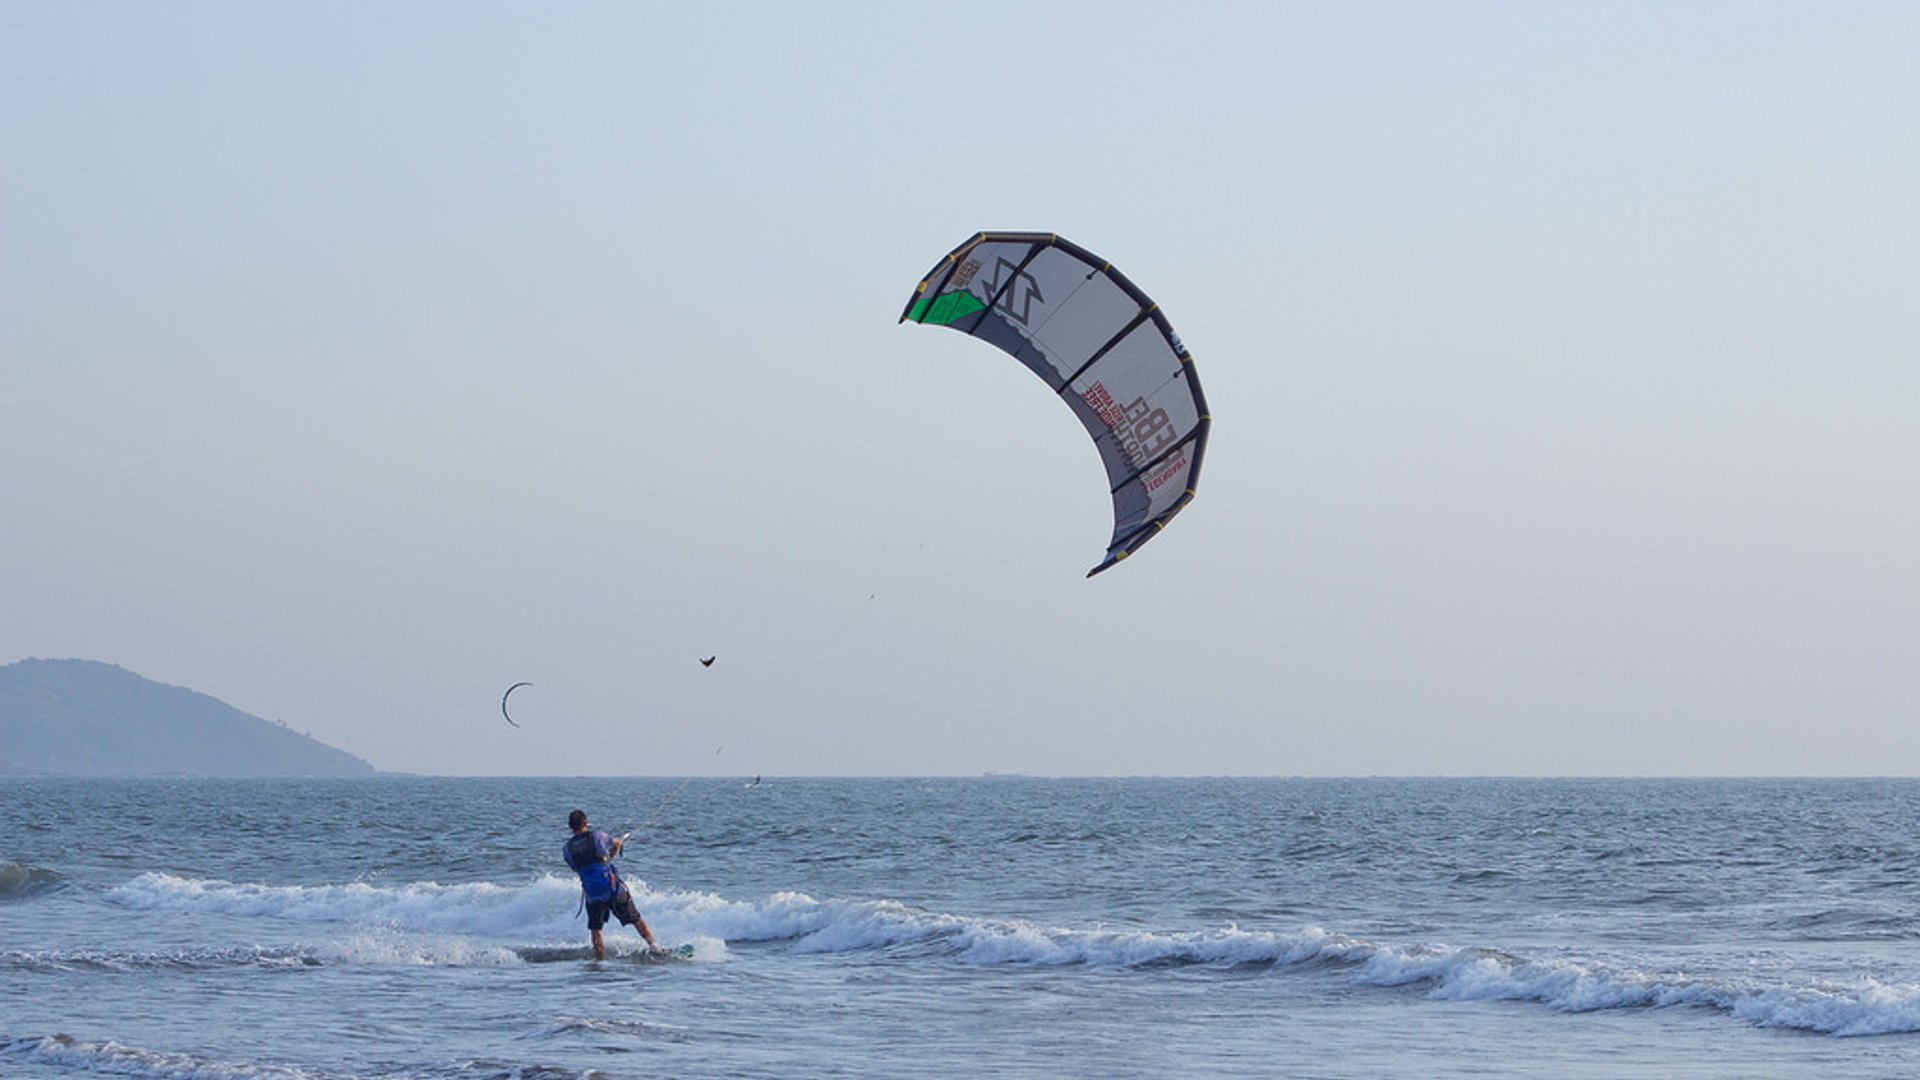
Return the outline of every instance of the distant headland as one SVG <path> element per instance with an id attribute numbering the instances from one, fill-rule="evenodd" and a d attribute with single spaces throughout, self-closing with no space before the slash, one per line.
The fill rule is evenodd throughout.
<path id="1" fill-rule="evenodd" d="M 344 777 L 374 775 L 375 766 L 357 757 L 198 692 L 149 680 L 112 664 L 80 659 L 27 659 L 0 667 L 0 776 Z"/>

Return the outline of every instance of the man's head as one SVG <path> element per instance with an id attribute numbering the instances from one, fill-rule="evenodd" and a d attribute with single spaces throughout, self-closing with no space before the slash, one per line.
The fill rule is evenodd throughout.
<path id="1" fill-rule="evenodd" d="M 576 833 L 583 831 L 588 825 L 587 816 L 583 810 L 575 809 L 569 814 L 568 823 L 571 830 Z"/>

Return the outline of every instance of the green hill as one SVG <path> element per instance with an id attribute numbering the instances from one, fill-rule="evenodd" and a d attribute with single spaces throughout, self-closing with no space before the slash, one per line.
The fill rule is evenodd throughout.
<path id="1" fill-rule="evenodd" d="M 375 768 L 362 759 L 188 689 L 155 682 L 111 664 L 93 661 L 29 659 L 0 667 L 0 775 L 273 777 L 373 775 Z"/>

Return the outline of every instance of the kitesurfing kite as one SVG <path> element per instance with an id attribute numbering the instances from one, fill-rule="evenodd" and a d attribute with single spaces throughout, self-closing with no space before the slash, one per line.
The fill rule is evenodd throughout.
<path id="1" fill-rule="evenodd" d="M 530 682 L 517 682 L 509 687 L 502 696 L 501 705 L 503 716 L 511 726 L 519 728 L 519 724 L 513 720 L 508 712 L 507 699 L 518 687 L 535 685 Z"/>
<path id="2" fill-rule="evenodd" d="M 1104 558 L 1087 575 L 1102 573 L 1152 539 L 1194 497 L 1210 424 L 1209 412 L 1192 359 L 1155 303 L 1107 261 L 1053 233 L 979 233 L 954 249 L 921 282 L 899 320 L 949 327 L 985 341 L 1018 358 L 1064 400 L 1092 436 L 1108 473 L 1115 527 Z"/>

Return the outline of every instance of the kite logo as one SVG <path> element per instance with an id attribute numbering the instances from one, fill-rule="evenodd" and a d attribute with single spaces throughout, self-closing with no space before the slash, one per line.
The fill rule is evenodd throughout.
<path id="1" fill-rule="evenodd" d="M 1137 398 L 1124 409 L 1115 401 L 1103 383 L 1095 383 L 1082 394 L 1082 398 L 1096 413 L 1112 432 L 1115 442 L 1133 468 L 1139 469 L 1175 441 L 1177 432 L 1168 413 L 1164 409 L 1151 407 L 1144 398 Z M 1148 488 L 1165 481 L 1163 477 Z"/>
<path id="2" fill-rule="evenodd" d="M 1004 258 L 998 258 L 989 288 L 1002 296 L 998 306 L 1010 319 L 1023 325 L 1029 324 L 1032 305 L 1046 303 L 1038 283 L 1031 275 L 1019 269 L 1019 265 Z M 1008 275 L 1016 275 L 1010 283 Z"/>
<path id="3" fill-rule="evenodd" d="M 1187 464 L 1186 453 L 1182 451 L 1177 453 L 1152 474 L 1143 478 L 1145 488 L 1149 493 L 1153 493 L 1170 481 L 1181 475 Z"/>
<path id="4" fill-rule="evenodd" d="M 1115 435 L 1135 468 L 1142 468 L 1175 442 L 1176 430 L 1165 409 L 1150 407 L 1144 398 L 1137 398 L 1126 408 L 1123 423 L 1115 427 Z M 1165 478 L 1148 480 L 1148 490 L 1152 491 Z"/>
<path id="5" fill-rule="evenodd" d="M 949 291 L 963 290 L 968 286 L 980 268 L 981 264 L 977 259 L 968 259 L 955 271 L 952 281 L 948 287 Z"/>

